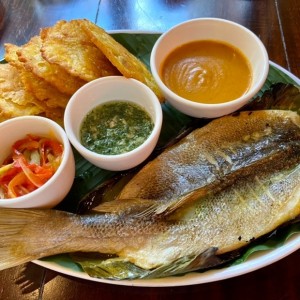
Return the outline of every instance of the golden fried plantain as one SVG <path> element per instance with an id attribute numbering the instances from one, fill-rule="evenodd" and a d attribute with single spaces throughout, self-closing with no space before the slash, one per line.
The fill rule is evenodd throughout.
<path id="1" fill-rule="evenodd" d="M 22 48 L 12 44 L 5 44 L 5 58 L 8 63 L 15 68 L 18 73 L 18 81 L 17 81 L 27 93 L 31 95 L 32 97 L 30 98 L 33 104 L 35 104 L 43 110 L 43 108 L 45 104 L 35 97 L 34 93 L 32 93 L 32 91 L 26 87 L 26 84 L 23 79 L 27 76 L 31 77 L 31 80 L 34 80 L 39 77 L 36 76 L 25 68 L 24 63 L 23 63 L 19 61 L 17 53 L 17 52 Z M 9 86 L 14 82 L 14 78 L 7 78 L 7 83 Z M 15 76 L 15 74 L 11 74 L 11 76 Z M 26 105 L 26 102 L 21 104 Z"/>
<path id="2" fill-rule="evenodd" d="M 19 72 L 17 68 L 9 64 L 0 64 L 0 121 L 19 116 L 28 115 L 36 115 L 42 113 L 42 110 L 36 105 L 34 103 L 36 100 L 34 96 L 25 90 L 19 75 Z"/>
<path id="3" fill-rule="evenodd" d="M 48 62 L 59 65 L 72 75 L 77 76 L 86 81 L 90 81 L 100 77 L 120 74 L 119 72 L 96 46 L 91 41 L 88 36 L 80 27 L 75 20 L 69 22 L 63 21 L 58 22 L 52 27 L 41 29 L 42 46 L 41 51 L 43 56 Z"/>
<path id="4" fill-rule="evenodd" d="M 52 27 L 42 29 L 39 36 L 34 36 L 29 42 L 22 46 L 18 46 L 11 44 L 5 44 L 5 59 L 9 63 L 0 67 L 0 121 L 22 115 L 41 115 L 51 118 L 62 125 L 64 110 L 71 95 L 87 82 L 103 76 L 118 75 L 136 79 L 146 84 L 155 92 L 159 99 L 163 101 L 162 95 L 146 65 L 138 59 L 102 29 L 91 22 L 86 20 L 74 20 L 72 21 L 59 21 Z"/>
<path id="5" fill-rule="evenodd" d="M 48 84 L 46 81 L 36 76 L 35 74 L 25 70 L 22 74 L 21 78 L 23 83 L 27 90 L 31 92 L 34 96 L 42 102 L 46 104 L 47 107 L 54 108 L 65 108 L 68 102 L 70 97 L 67 95 L 62 93 L 53 86 Z"/>
<path id="6" fill-rule="evenodd" d="M 2 95 L 1 105 L 2 115 L 0 121 L 17 116 L 28 115 L 43 115 L 56 121 L 61 125 L 63 122 L 63 116 L 64 110 L 60 107 L 65 105 L 69 97 L 61 93 L 45 81 L 26 69 L 23 62 L 19 62 L 17 52 L 21 49 L 17 45 L 7 44 L 5 46 L 6 51 L 5 58 L 9 63 L 2 70 L 0 78 L 5 78 L 0 86 L 0 99 Z M 51 107 L 54 105 L 50 105 L 54 102 L 60 101 L 60 105 L 56 107 Z M 66 97 L 66 99 L 58 97 L 54 98 L 56 94 Z M 19 105 L 15 105 L 10 102 L 15 102 L 19 100 Z M 12 97 L 13 91 L 20 91 Z M 8 90 L 10 95 L 4 93 Z M 32 106 L 38 108 L 32 110 Z M 25 100 L 29 102 L 24 103 Z"/>
<path id="7" fill-rule="evenodd" d="M 105 55 L 110 61 L 125 77 L 132 78 L 136 79 L 144 83 L 150 87 L 154 92 L 162 103 L 163 99 L 163 96 L 154 79 L 151 73 L 147 68 L 145 64 L 132 54 L 124 47 L 120 44 L 104 30 L 88 20 L 84 19 L 85 20 L 75 20 L 78 24 L 86 33 L 95 44 Z"/>
<path id="8" fill-rule="evenodd" d="M 87 82 L 78 77 L 72 76 L 67 72 L 59 65 L 50 63 L 42 57 L 41 52 L 42 41 L 40 36 L 34 36 L 29 42 L 21 47 L 17 53 L 20 61 L 24 63 L 26 69 L 30 71 L 50 84 L 56 87 L 59 91 L 68 95 L 71 95 L 79 88 Z"/>
<path id="9" fill-rule="evenodd" d="M 7 69 L 3 68 L 0 76 L 4 79 L 5 77 L 5 82 L 2 83 L 1 90 L 3 93 L 7 88 L 11 93 L 15 87 L 15 90 L 23 90 L 27 93 L 25 97 L 14 97 L 10 100 L 20 105 L 34 104 L 36 105 L 39 100 L 35 98 L 35 97 L 31 92 L 27 90 L 22 81 L 21 74 L 25 69 L 23 64 L 18 59 L 17 51 L 21 48 L 17 46 L 12 44 L 5 44 L 5 59 L 13 68 L 7 67 Z"/>
<path id="10" fill-rule="evenodd" d="M 8 63 L 17 68 L 23 68 L 24 66 L 25 65 L 21 62 L 19 60 L 17 53 L 20 49 L 20 47 L 13 44 L 6 43 L 4 44 L 5 52 L 5 59 Z"/>

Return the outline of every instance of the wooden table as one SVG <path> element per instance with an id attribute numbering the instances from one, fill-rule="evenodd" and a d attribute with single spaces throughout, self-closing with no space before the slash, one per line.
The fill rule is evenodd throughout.
<path id="1" fill-rule="evenodd" d="M 2 0 L 0 7 L 0 40 L 0 56 L 3 56 L 3 43 L 8 42 L 20 45 L 39 32 L 39 28 L 52 25 L 59 19 L 88 18 L 107 30 L 121 29 L 128 30 L 164 31 L 178 23 L 195 17 L 220 17 L 235 21 L 247 27 L 259 36 L 267 48 L 270 59 L 300 77 L 300 0 L 250 0 L 246 1 L 238 0 L 126 0 L 33 0 L 29 1 L 13 0 Z M 182 287 L 156 288 L 145 288 L 118 286 L 87 281 L 69 277 L 43 268 L 31 263 L 0 272 L 0 299 L 112 299 L 122 298 L 127 299 L 201 299 L 283 299 L 287 300 L 300 299 L 300 251 L 298 251 L 276 263 L 264 268 L 242 276 L 213 283 Z"/>

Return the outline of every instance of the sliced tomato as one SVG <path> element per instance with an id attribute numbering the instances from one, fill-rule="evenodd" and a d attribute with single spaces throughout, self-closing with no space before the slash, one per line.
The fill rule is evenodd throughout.
<path id="1" fill-rule="evenodd" d="M 46 183 L 53 175 L 56 171 L 61 161 L 64 149 L 61 143 L 54 139 L 32 135 L 27 135 L 26 138 L 16 141 L 12 147 L 12 153 L 7 158 L 4 165 L 0 166 L 0 187 L 6 198 L 17 197 L 26 194 L 36 189 Z M 38 154 L 41 158 L 32 160 L 31 158 L 33 154 L 36 159 Z"/>
<path id="2" fill-rule="evenodd" d="M 7 193 L 9 198 L 13 198 L 21 196 L 26 194 L 30 192 L 35 189 L 28 181 L 27 176 L 22 172 L 20 172 L 10 181 L 8 185 L 8 189 Z"/>

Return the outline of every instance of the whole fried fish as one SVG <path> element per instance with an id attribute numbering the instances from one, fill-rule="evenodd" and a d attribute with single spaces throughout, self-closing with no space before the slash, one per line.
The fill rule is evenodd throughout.
<path id="1" fill-rule="evenodd" d="M 205 126 L 194 131 L 174 146 L 170 148 L 144 167 L 129 183 L 122 191 L 119 196 L 119 200 L 135 198 L 158 200 L 166 204 L 160 206 L 160 210 L 167 210 L 171 212 L 186 201 L 190 201 L 205 195 L 213 190 L 215 191 L 229 185 L 239 177 L 255 171 L 263 164 L 273 164 L 273 160 L 280 159 L 282 154 L 299 144 L 299 132 L 297 126 L 288 127 L 287 122 L 298 124 L 298 116 L 289 112 L 279 111 L 265 111 L 256 112 L 252 111 L 240 113 L 217 119 Z"/>
<path id="2" fill-rule="evenodd" d="M 55 254 L 77 252 L 96 252 L 115 255 L 105 261 L 118 261 L 118 270 L 111 277 L 117 279 L 124 278 L 122 266 L 130 264 L 144 271 L 140 277 L 161 277 L 209 267 L 219 264 L 218 256 L 243 247 L 251 241 L 271 232 L 279 226 L 295 218 L 300 215 L 300 118 L 296 113 L 289 111 L 269 110 L 271 111 L 243 112 L 238 115 L 226 116 L 212 122 L 206 126 L 193 132 L 176 145 L 167 150 L 143 168 L 125 187 L 117 199 L 100 205 L 95 212 L 87 215 L 77 215 L 55 210 L 17 209 L 0 209 L 0 269 L 8 268 L 28 261 Z"/>

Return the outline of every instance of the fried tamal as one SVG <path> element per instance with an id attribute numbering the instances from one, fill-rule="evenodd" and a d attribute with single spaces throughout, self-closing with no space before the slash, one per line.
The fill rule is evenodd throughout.
<path id="1" fill-rule="evenodd" d="M 163 97 L 161 92 L 156 83 L 152 75 L 148 69 L 145 64 L 132 54 L 124 47 L 120 44 L 104 30 L 93 23 L 87 20 L 76 20 L 80 27 L 83 29 L 93 42 L 104 54 L 110 61 L 120 72 L 124 76 L 129 78 L 133 78 L 142 82 L 149 86 L 154 92 L 158 97 L 160 101 L 163 101 Z"/>
<path id="2" fill-rule="evenodd" d="M 76 21 L 59 21 L 52 27 L 41 29 L 42 46 L 41 51 L 44 58 L 50 63 L 59 65 L 72 75 L 80 78 L 86 81 L 90 81 L 100 77 L 114 75 L 120 75 L 119 71 L 115 68 L 102 52 L 91 41 L 88 35 L 81 28 Z"/>

